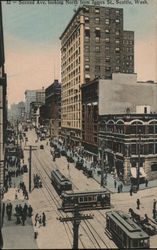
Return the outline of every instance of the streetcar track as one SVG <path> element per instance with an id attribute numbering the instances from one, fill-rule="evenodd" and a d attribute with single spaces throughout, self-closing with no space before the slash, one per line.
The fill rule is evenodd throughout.
<path id="1" fill-rule="evenodd" d="M 111 247 L 109 243 L 108 246 L 106 243 L 99 234 L 94 227 L 89 221 L 84 221 L 85 225 L 86 225 L 87 229 L 84 227 L 81 223 L 80 225 L 82 229 L 83 229 L 85 233 L 92 243 L 92 246 L 93 244 L 96 249 L 97 247 L 95 246 L 97 245 L 100 249 L 101 248 L 100 244 L 96 238 L 95 235 L 97 235 L 98 239 L 107 247 L 105 248 L 112 248 L 113 246 Z M 59 168 L 57 163 L 56 162 L 52 164 L 51 166 L 51 170 L 50 171 L 50 167 L 47 161 L 44 161 L 47 159 L 45 158 L 41 161 L 40 159 L 39 151 L 38 151 L 36 152 L 39 157 L 36 157 L 37 159 L 40 163 L 44 172 L 45 172 L 49 179 L 51 180 L 50 176 L 52 169 L 54 169 L 54 164 L 56 165 L 55 167 L 58 168 Z M 44 151 L 51 161 L 51 154 L 47 147 L 46 146 L 46 150 L 44 150 Z M 99 211 L 98 211 L 105 220 L 106 218 L 106 216 Z M 50 173 L 45 169 L 43 162 L 45 162 L 46 168 L 49 169 Z M 72 181 L 71 179 L 71 181 L 73 186 L 77 189 L 79 189 Z M 85 248 L 83 243 L 80 237 L 79 238 L 79 239 L 83 247 L 84 248 Z M 100 222 L 97 217 L 96 215 L 95 217 L 97 222 L 100 224 Z M 49 191 L 47 191 L 52 193 L 52 190 L 51 192 L 49 187 Z M 92 235 L 92 239 L 89 234 L 90 233 Z M 61 157 L 62 162 L 64 162 L 62 158 Z M 58 205 L 55 206 L 58 208 Z M 88 233 L 87 230 L 88 230 L 90 232 Z M 102 222 L 101 225 L 103 226 Z M 57 197 L 53 198 L 56 199 L 56 198 Z M 60 213 L 61 215 L 63 214 L 61 213 Z M 105 237 L 107 237 L 106 234 Z M 43 179 L 45 179 L 44 177 Z M 92 231 L 93 229 L 93 233 Z M 93 242 L 93 238 L 94 240 Z M 47 183 L 46 184 L 47 186 Z"/>

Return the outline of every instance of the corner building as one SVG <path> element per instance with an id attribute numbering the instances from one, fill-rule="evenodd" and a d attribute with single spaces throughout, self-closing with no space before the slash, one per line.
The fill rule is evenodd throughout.
<path id="1" fill-rule="evenodd" d="M 70 145 L 79 145 L 81 137 L 82 121 L 82 106 L 81 85 L 97 78 L 106 79 L 112 79 L 112 73 L 120 72 L 123 73 L 134 73 L 134 32 L 130 31 L 123 31 L 123 9 L 116 8 L 100 7 L 90 5 L 86 5 L 78 9 L 60 37 L 61 43 L 61 75 L 62 81 L 61 89 L 62 111 L 61 116 L 62 138 L 70 142 Z"/>

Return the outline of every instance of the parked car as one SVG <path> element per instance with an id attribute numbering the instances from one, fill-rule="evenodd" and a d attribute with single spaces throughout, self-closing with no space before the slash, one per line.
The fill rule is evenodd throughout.
<path id="1" fill-rule="evenodd" d="M 83 161 L 77 161 L 76 164 L 76 168 L 80 170 L 83 168 Z"/>
<path id="2" fill-rule="evenodd" d="M 54 153 L 55 158 L 60 158 L 61 154 L 60 155 L 60 150 L 56 149 Z"/>
<path id="3" fill-rule="evenodd" d="M 74 161 L 72 157 L 73 156 L 67 156 L 67 160 L 69 163 L 73 163 Z"/>
<path id="4" fill-rule="evenodd" d="M 44 149 L 44 145 L 40 145 L 40 149 Z"/>
<path id="5" fill-rule="evenodd" d="M 61 150 L 61 154 L 62 156 L 66 156 L 67 155 L 65 150 Z"/>

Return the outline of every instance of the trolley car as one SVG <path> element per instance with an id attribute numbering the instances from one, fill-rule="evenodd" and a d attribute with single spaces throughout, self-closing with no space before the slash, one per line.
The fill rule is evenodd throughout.
<path id="1" fill-rule="evenodd" d="M 108 232 L 112 235 L 113 239 L 119 248 L 136 248 L 134 249 L 143 248 L 149 248 L 150 246 L 149 237 L 135 222 L 131 219 L 130 219 L 129 215 L 128 215 L 121 211 L 114 211 L 106 213 L 106 228 Z"/>
<path id="2" fill-rule="evenodd" d="M 57 169 L 55 171 L 54 169 L 51 173 L 51 182 L 52 184 L 55 188 L 59 195 L 60 194 L 64 191 L 71 190 L 72 190 L 72 185 L 71 181 L 67 178 Z"/>
<path id="3" fill-rule="evenodd" d="M 74 210 L 76 204 L 77 205 L 78 205 L 80 211 L 87 210 L 104 209 L 109 208 L 111 207 L 110 200 L 110 192 L 109 192 L 105 189 L 99 189 L 101 190 L 83 191 L 67 191 L 63 192 L 61 196 L 62 200 L 62 210 L 66 212 L 70 212 Z"/>

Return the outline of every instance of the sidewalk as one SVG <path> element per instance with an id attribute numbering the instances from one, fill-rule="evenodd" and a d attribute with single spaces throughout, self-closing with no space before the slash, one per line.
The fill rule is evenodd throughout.
<path id="1" fill-rule="evenodd" d="M 107 183 L 106 183 L 107 185 L 105 186 L 109 191 L 113 193 L 117 193 L 118 191 L 118 185 L 119 185 L 123 182 L 116 180 L 117 184 L 116 189 L 114 186 L 114 179 L 112 175 L 111 174 L 107 174 Z M 139 189 L 142 190 L 151 188 L 156 187 L 157 187 L 157 180 L 153 180 L 148 182 L 148 186 L 146 188 L 145 184 L 146 183 L 140 184 Z M 101 175 L 98 175 L 97 172 L 93 172 L 93 177 L 99 184 L 101 181 Z M 123 183 L 123 188 L 122 192 L 129 192 L 130 190 L 130 185 L 124 185 Z"/>
<path id="2" fill-rule="evenodd" d="M 34 238 L 34 231 L 33 227 L 32 218 L 27 217 L 26 221 L 25 222 L 25 227 L 21 224 L 17 225 L 16 223 L 15 208 L 16 205 L 19 204 L 23 207 L 25 203 L 29 206 L 29 201 L 24 199 L 23 196 L 22 189 L 18 194 L 18 199 L 15 199 L 16 189 L 20 180 L 22 179 L 22 176 L 20 176 L 16 178 L 15 177 L 13 182 L 14 184 L 12 188 L 9 188 L 7 193 L 5 193 L 4 197 L 3 202 L 5 202 L 5 208 L 7 203 L 11 202 L 13 206 L 12 210 L 12 214 L 11 221 L 8 221 L 7 215 L 6 212 L 6 208 L 5 211 L 2 230 L 3 242 L 4 242 L 3 249 L 38 249 L 37 244 L 35 239 Z"/>

